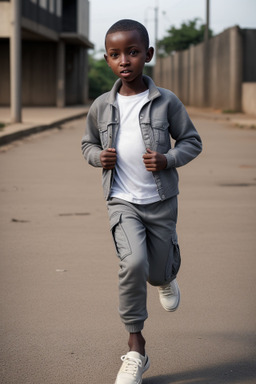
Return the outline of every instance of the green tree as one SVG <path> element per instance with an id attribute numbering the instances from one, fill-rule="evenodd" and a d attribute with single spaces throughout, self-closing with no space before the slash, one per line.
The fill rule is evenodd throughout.
<path id="1" fill-rule="evenodd" d="M 195 45 L 203 41 L 204 37 L 205 25 L 201 23 L 199 18 L 186 22 L 182 23 L 180 29 L 173 26 L 167 31 L 169 34 L 162 39 L 158 41 L 158 46 L 159 54 L 167 55 L 174 51 L 179 51 L 187 49 L 191 44 Z M 213 34 L 211 30 L 209 30 L 209 36 L 210 38 Z"/>
<path id="2" fill-rule="evenodd" d="M 89 98 L 94 99 L 103 93 L 109 91 L 112 87 L 114 83 L 117 78 L 116 77 L 108 66 L 104 58 L 100 59 L 96 59 L 93 55 L 89 55 L 89 71 L 88 75 L 89 81 Z"/>

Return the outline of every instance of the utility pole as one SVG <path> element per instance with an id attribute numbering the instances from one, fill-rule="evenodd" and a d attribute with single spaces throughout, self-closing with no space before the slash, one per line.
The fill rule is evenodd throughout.
<path id="1" fill-rule="evenodd" d="M 206 0 L 206 21 L 204 35 L 204 40 L 206 43 L 209 39 L 209 21 L 210 9 L 209 11 L 210 5 L 210 0 Z"/>
<path id="2" fill-rule="evenodd" d="M 158 40 L 158 3 L 156 0 L 156 5 L 154 9 L 155 15 L 155 21 L 154 19 L 155 23 L 155 56 L 157 60 L 158 52 L 158 46 L 157 48 Z"/>
<path id="3" fill-rule="evenodd" d="M 10 32 L 11 30 L 10 39 L 10 71 L 11 93 L 11 98 L 10 102 L 11 106 L 11 118 L 12 122 L 21 122 L 22 118 L 21 117 L 21 0 L 11 0 L 11 25 Z"/>
<path id="4" fill-rule="evenodd" d="M 147 7 L 145 13 L 145 25 L 147 29 L 148 16 L 147 18 L 147 11 L 150 9 L 154 11 L 154 34 L 155 46 L 154 53 L 155 51 L 154 57 L 157 58 L 158 50 L 157 46 L 158 40 L 158 12 L 159 10 L 158 5 L 158 1 L 156 0 L 156 4 L 154 8 L 152 7 Z"/>

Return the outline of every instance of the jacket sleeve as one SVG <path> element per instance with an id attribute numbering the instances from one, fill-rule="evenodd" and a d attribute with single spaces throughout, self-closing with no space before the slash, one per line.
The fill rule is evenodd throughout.
<path id="1" fill-rule="evenodd" d="M 86 127 L 85 134 L 82 139 L 81 146 L 83 155 L 90 165 L 97 167 L 102 167 L 100 159 L 100 154 L 102 150 L 99 131 L 97 124 L 97 109 L 95 105 L 96 104 L 92 104 L 86 119 Z"/>
<path id="2" fill-rule="evenodd" d="M 187 112 L 184 106 L 178 98 L 174 94 L 174 103 L 169 104 L 169 112 L 168 114 L 170 127 L 169 130 L 172 138 L 176 141 L 174 148 L 170 149 L 165 155 L 167 159 L 167 168 L 183 166 L 192 160 L 200 154 L 202 150 L 202 142 L 200 137 L 197 131 L 189 117 Z"/>

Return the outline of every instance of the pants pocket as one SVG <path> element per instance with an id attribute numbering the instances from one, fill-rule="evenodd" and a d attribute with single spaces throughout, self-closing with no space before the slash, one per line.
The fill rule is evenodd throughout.
<path id="1" fill-rule="evenodd" d="M 131 248 L 126 234 L 122 224 L 122 213 L 116 212 L 110 217 L 110 227 L 113 239 L 117 254 L 118 257 L 122 260 L 126 257 L 131 254 Z"/>
<path id="2" fill-rule="evenodd" d="M 171 281 L 175 279 L 177 275 L 180 268 L 181 262 L 180 249 L 178 243 L 177 233 L 176 232 L 171 235 L 171 243 L 169 257 L 167 262 L 166 271 L 166 279 L 167 281 Z"/>

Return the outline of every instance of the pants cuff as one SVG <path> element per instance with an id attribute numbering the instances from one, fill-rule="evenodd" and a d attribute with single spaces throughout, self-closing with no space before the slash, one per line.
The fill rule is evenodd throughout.
<path id="1" fill-rule="evenodd" d="M 141 331 L 142 331 L 142 330 L 144 326 L 144 321 L 142 321 L 137 323 L 131 324 L 125 324 L 125 326 L 126 330 L 130 333 L 137 333 Z"/>

